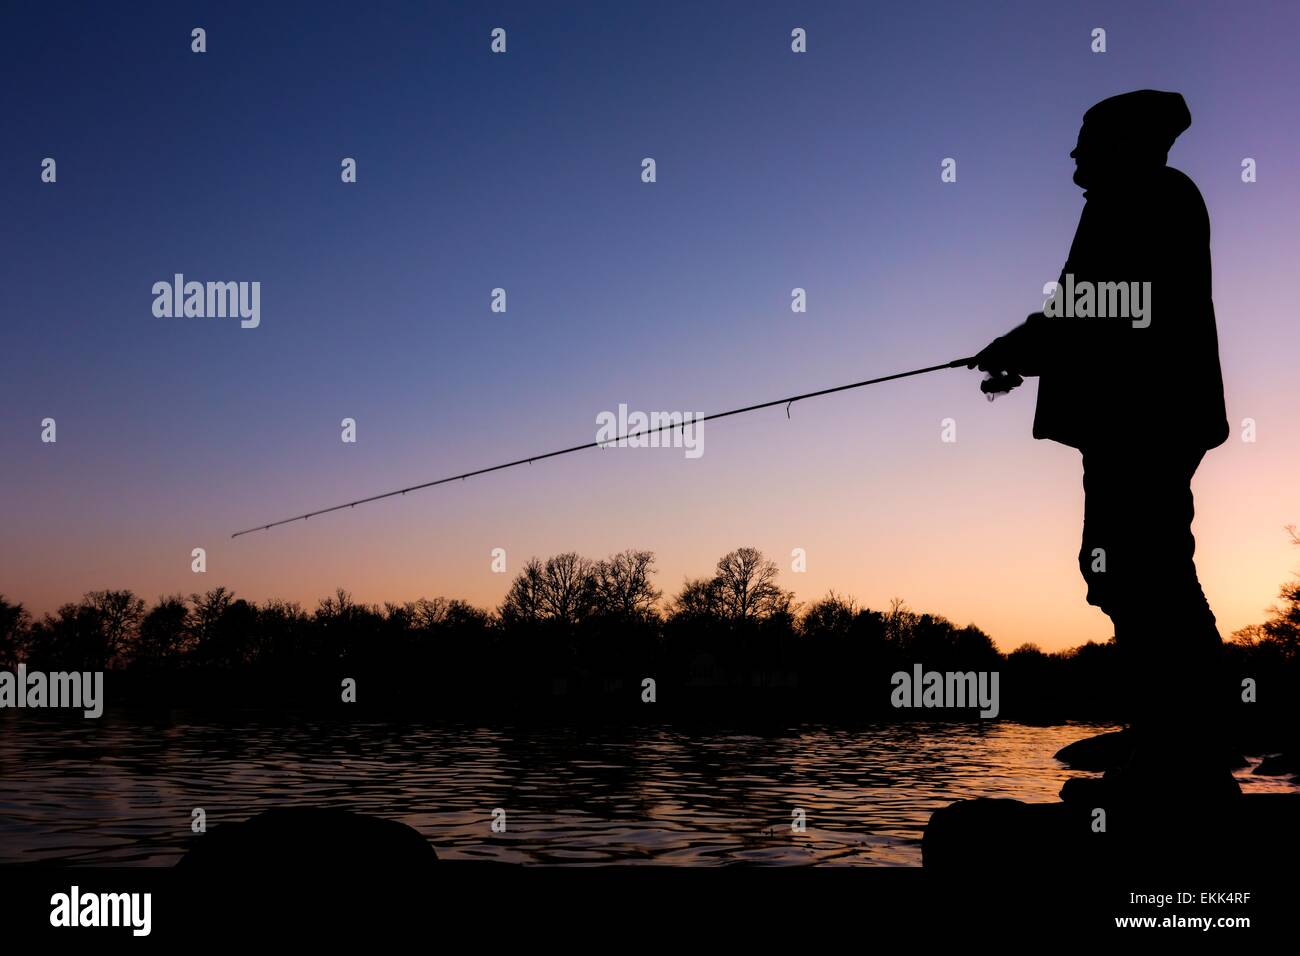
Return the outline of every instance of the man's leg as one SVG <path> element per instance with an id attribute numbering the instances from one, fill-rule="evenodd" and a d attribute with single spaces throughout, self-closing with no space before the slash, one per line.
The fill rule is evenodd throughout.
<path id="1" fill-rule="evenodd" d="M 1085 529 L 1080 564 L 1089 585 L 1088 600 L 1107 613 L 1114 624 L 1136 749 L 1129 775 L 1144 786 L 1161 785 L 1163 776 L 1176 773 L 1180 786 L 1223 792 L 1234 790 L 1221 733 L 1222 712 L 1216 687 L 1221 640 L 1195 571 L 1190 481 L 1201 458 L 1129 450 L 1123 453 L 1085 454 Z"/>

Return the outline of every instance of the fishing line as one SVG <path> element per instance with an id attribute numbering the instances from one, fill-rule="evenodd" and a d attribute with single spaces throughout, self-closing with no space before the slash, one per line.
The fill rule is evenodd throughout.
<path id="1" fill-rule="evenodd" d="M 688 422 L 676 422 L 628 433 L 605 441 L 595 441 L 527 457 L 374 495 L 249 528 L 232 534 L 232 538 L 325 514 L 388 498 L 517 466 L 593 448 L 614 445 L 626 440 L 658 433 L 666 430 L 747 413 L 785 404 L 788 418 L 789 408 L 795 402 L 949 368 L 970 367 L 975 361 L 974 357 L 967 357 L 937 365 L 906 371 L 848 384 L 832 387 L 707 415 Z"/>

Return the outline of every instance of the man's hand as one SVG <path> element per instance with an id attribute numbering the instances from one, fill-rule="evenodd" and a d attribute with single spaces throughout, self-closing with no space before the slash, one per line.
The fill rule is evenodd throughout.
<path id="1" fill-rule="evenodd" d="M 1014 372 L 1022 362 L 1012 332 L 997 338 L 978 353 L 967 367 L 991 373 Z"/>
<path id="2" fill-rule="evenodd" d="M 980 389 L 991 401 L 998 395 L 1007 393 L 1023 384 L 1024 379 L 1020 375 L 1013 373 L 989 373 L 985 380 L 981 382 Z"/>
<path id="3" fill-rule="evenodd" d="M 1037 363 L 1034 320 L 1035 316 L 1030 316 L 1029 321 L 1016 327 L 1006 334 L 997 338 L 977 354 L 967 368 L 975 368 L 996 375 L 1007 373 L 1017 376 L 1032 374 Z"/>

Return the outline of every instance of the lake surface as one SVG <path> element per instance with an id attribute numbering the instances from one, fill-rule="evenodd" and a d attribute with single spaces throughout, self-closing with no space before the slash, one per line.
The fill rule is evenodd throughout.
<path id="1" fill-rule="evenodd" d="M 449 724 L 353 723 L 284 720 L 158 723 L 109 714 L 99 720 L 58 720 L 10 711 L 0 714 L 0 863 L 55 862 L 96 865 L 168 865 L 180 858 L 190 838 L 191 810 L 203 807 L 209 828 L 279 805 L 328 805 L 400 820 L 424 833 L 443 859 L 484 859 L 535 864 L 639 863 L 709 866 L 739 861 L 784 865 L 920 865 L 920 838 L 931 811 L 956 799 L 984 796 L 1051 802 L 1070 773 L 1051 757 L 1060 746 L 1115 727 L 1087 724 L 1040 727 L 998 721 L 985 724 L 879 724 L 847 729 L 808 724 L 761 735 L 648 727 L 530 729 Z M 1251 791 L 1296 789 L 1280 778 L 1238 776 Z M 506 810 L 506 833 L 491 832 L 492 810 Z M 806 833 L 790 831 L 795 808 L 806 813 Z"/>

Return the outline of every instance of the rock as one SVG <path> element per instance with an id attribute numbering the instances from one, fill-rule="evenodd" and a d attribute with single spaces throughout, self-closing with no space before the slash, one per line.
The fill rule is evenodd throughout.
<path id="1" fill-rule="evenodd" d="M 1251 772 L 1258 775 L 1272 775 L 1283 776 L 1295 774 L 1300 774 L 1300 758 L 1294 752 L 1265 756 L 1259 765 Z"/>
<path id="2" fill-rule="evenodd" d="M 1132 753 L 1134 745 L 1131 731 L 1125 730 L 1100 734 L 1077 741 L 1062 748 L 1055 753 L 1055 758 L 1075 770 L 1099 772 L 1124 765 Z M 1247 767 L 1250 763 L 1238 752 L 1231 752 L 1226 755 L 1227 767 L 1234 769 Z"/>
<path id="3" fill-rule="evenodd" d="M 956 802 L 933 813 L 923 839 L 923 865 L 928 871 L 974 877 L 996 872 L 1024 874 L 1066 874 L 1131 872 L 1156 869 L 1249 874 L 1280 865 L 1292 866 L 1300 849 L 1300 794 L 1253 794 L 1215 805 L 1182 802 L 1172 786 L 1168 799 L 1159 806 L 1094 808 L 1084 803 L 1028 804 L 1006 799 L 980 799 Z M 1105 831 L 1096 831 L 1097 809 L 1104 810 Z"/>
<path id="4" fill-rule="evenodd" d="M 1077 741 L 1062 748 L 1055 753 L 1055 758 L 1073 769 L 1088 771 L 1103 771 L 1112 767 L 1120 766 L 1127 760 L 1133 749 L 1132 739 L 1129 731 L 1118 731 L 1100 734 Z"/>
<path id="5" fill-rule="evenodd" d="M 434 849 L 419 832 L 402 823 L 332 808 L 270 808 L 241 823 L 223 824 L 193 838 L 191 848 L 176 866 L 191 872 L 233 869 L 248 873 L 292 870 L 300 872 L 361 874 L 431 866 L 438 861 Z"/>
<path id="6" fill-rule="evenodd" d="M 1096 844 L 1088 845 L 1088 809 L 1071 804 L 1028 804 L 1013 800 L 983 798 L 956 802 L 932 814 L 922 842 L 923 865 L 927 870 L 979 872 L 980 868 L 1040 870 L 1051 867 L 1065 856 L 1075 859 L 1087 857 Z"/>

